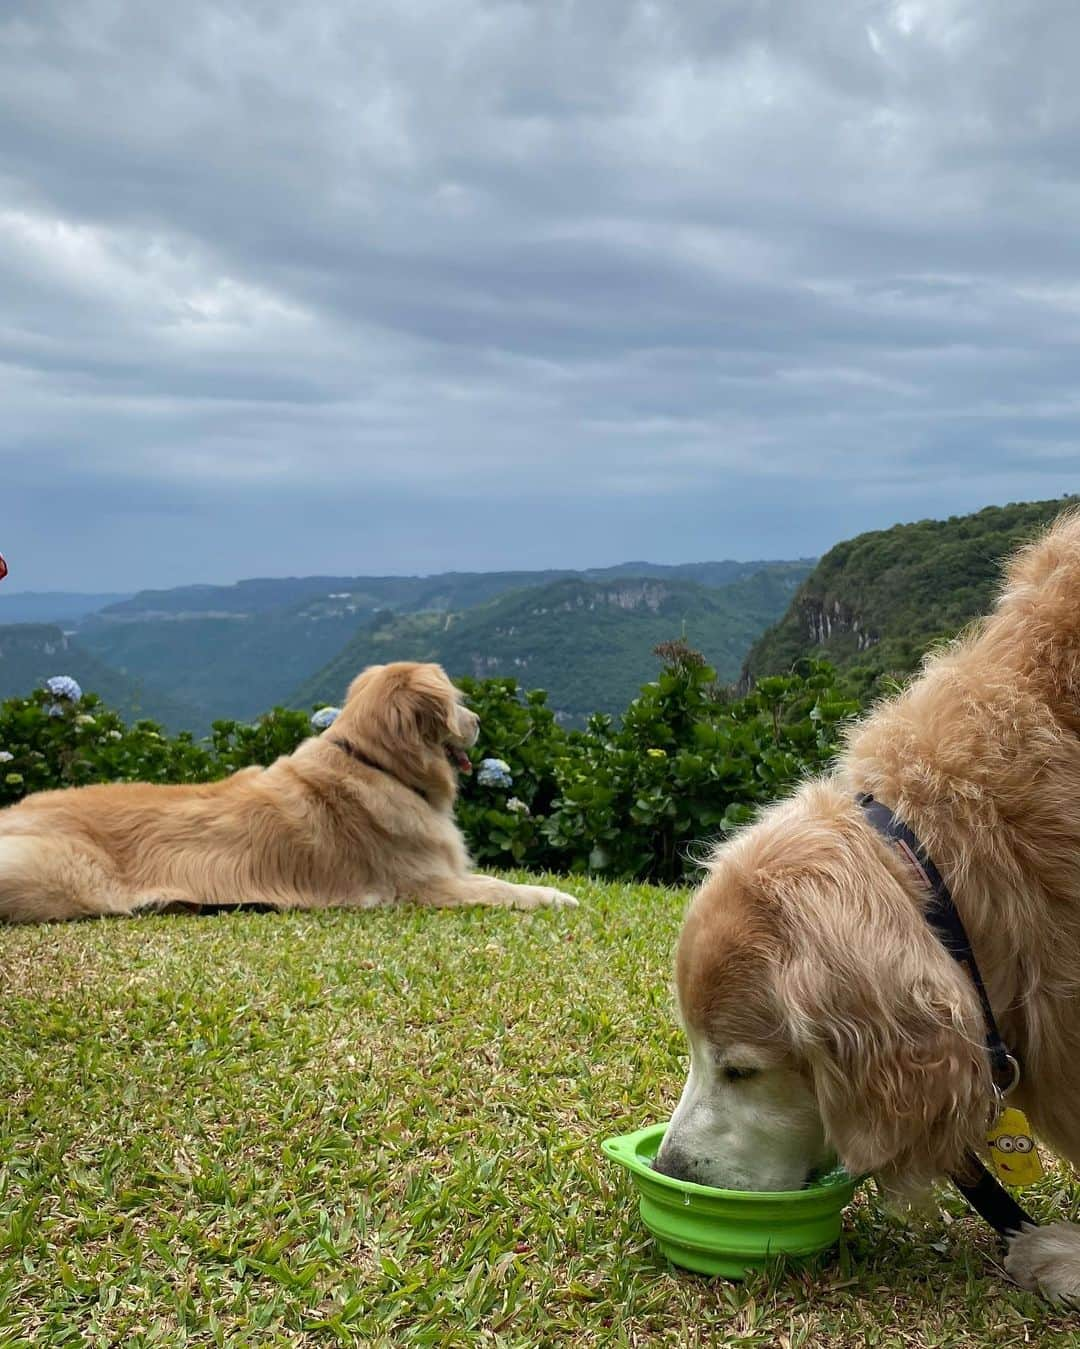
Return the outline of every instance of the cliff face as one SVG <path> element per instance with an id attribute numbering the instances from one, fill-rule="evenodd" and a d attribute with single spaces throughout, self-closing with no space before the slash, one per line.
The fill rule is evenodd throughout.
<path id="1" fill-rule="evenodd" d="M 49 664 L 55 657 L 61 657 L 69 650 L 70 641 L 60 628 L 49 624 L 14 624 L 0 626 L 0 689 L 13 682 L 20 693 L 33 686 L 33 679 L 19 688 L 17 681 L 29 672 L 48 668 L 49 674 L 65 672 L 52 669 Z"/>
<path id="2" fill-rule="evenodd" d="M 644 579 L 602 587 L 590 584 L 572 582 L 551 588 L 563 593 L 551 597 L 547 603 L 534 605 L 525 616 L 519 615 L 516 622 L 492 626 L 489 637 L 499 649 L 498 653 L 470 651 L 466 658 L 471 662 L 470 673 L 478 679 L 499 675 L 513 675 L 527 683 L 527 672 L 534 662 L 534 651 L 524 651 L 510 656 L 503 648 L 513 639 L 528 638 L 533 629 L 530 620 L 541 620 L 546 616 L 596 614 L 606 612 L 659 614 L 673 595 L 672 587 Z"/>
<path id="3" fill-rule="evenodd" d="M 860 652 L 868 650 L 880 641 L 880 635 L 869 628 L 863 619 L 848 606 L 836 598 L 828 601 L 818 596 L 806 595 L 798 604 L 798 611 L 809 640 L 813 645 L 822 646 L 841 634 L 853 634 L 856 640 L 856 649 Z"/>
<path id="4" fill-rule="evenodd" d="M 629 611 L 645 608 L 654 613 L 660 612 L 661 607 L 671 594 L 670 589 L 664 585 L 646 581 L 631 585 L 624 585 L 605 590 L 600 598 L 604 602 L 622 610 Z"/>
<path id="5" fill-rule="evenodd" d="M 639 580 L 608 586 L 601 586 L 573 581 L 549 588 L 547 603 L 536 605 L 531 611 L 534 616 L 560 612 L 570 613 L 576 610 L 593 612 L 608 607 L 628 612 L 646 609 L 652 613 L 659 613 L 662 607 L 673 595 L 673 589 L 665 584 L 646 580 Z"/>

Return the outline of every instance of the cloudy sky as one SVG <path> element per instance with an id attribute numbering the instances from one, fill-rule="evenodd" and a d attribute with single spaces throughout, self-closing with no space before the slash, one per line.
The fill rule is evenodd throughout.
<path id="1" fill-rule="evenodd" d="M 1080 9 L 1073 0 L 473 0 L 183 0 L 6 0 L 0 11 L 0 546 L 13 570 L 5 587 L 105 589 L 290 573 L 355 573 L 811 555 L 860 530 L 1012 500 L 1056 496 L 1080 485 Z"/>

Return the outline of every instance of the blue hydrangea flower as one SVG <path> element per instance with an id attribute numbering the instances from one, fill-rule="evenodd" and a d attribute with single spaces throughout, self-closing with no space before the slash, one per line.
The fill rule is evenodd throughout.
<path id="1" fill-rule="evenodd" d="M 64 715 L 64 710 L 61 704 L 53 702 L 46 709 L 46 713 L 49 718 L 62 718 Z"/>
<path id="2" fill-rule="evenodd" d="M 321 731 L 329 727 L 341 713 L 341 709 L 334 707 L 325 707 L 316 711 L 310 718 L 311 725 L 316 729 Z"/>
<path id="3" fill-rule="evenodd" d="M 0 764 L 12 762 L 15 757 L 12 753 L 5 750 L 0 750 Z"/>
<path id="4" fill-rule="evenodd" d="M 514 784 L 509 765 L 503 760 L 496 758 L 486 758 L 481 763 L 477 776 L 478 785 L 505 788 L 509 788 Z"/>
<path id="5" fill-rule="evenodd" d="M 74 678 L 66 675 L 52 677 L 46 680 L 46 687 L 55 699 L 66 699 L 77 703 L 82 697 L 82 691 L 80 686 Z"/>

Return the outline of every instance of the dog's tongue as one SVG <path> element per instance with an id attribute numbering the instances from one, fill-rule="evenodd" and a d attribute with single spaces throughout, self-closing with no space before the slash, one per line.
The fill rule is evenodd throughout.
<path id="1" fill-rule="evenodd" d="M 472 774 L 473 769 L 472 762 L 464 749 L 454 747 L 453 752 L 454 758 L 459 771 L 466 775 Z"/>

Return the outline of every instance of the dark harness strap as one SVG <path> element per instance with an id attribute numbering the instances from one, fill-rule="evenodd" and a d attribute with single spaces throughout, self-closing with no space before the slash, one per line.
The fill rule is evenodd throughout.
<path id="1" fill-rule="evenodd" d="M 421 789 L 403 781 L 388 768 L 374 760 L 343 737 L 332 736 L 328 738 L 331 743 L 354 759 L 368 767 L 386 775 L 412 791 L 427 803 L 429 798 Z"/>
<path id="2" fill-rule="evenodd" d="M 985 1023 L 987 1051 L 996 1092 L 1001 1099 L 1017 1085 L 1020 1071 L 1018 1063 L 1002 1039 L 967 933 L 945 881 L 912 830 L 895 816 L 891 810 L 867 792 L 856 797 L 869 823 L 894 845 L 921 880 L 929 896 L 924 916 L 947 952 L 968 973 L 979 999 Z M 965 1174 L 950 1176 L 954 1185 L 980 1215 L 1004 1237 L 1020 1231 L 1023 1225 L 1035 1225 L 1033 1220 L 986 1169 L 974 1151 L 965 1156 Z"/>
<path id="3" fill-rule="evenodd" d="M 1004 1238 L 1017 1234 L 1026 1226 L 1036 1226 L 1035 1221 L 986 1168 L 974 1152 L 968 1152 L 965 1157 L 966 1173 L 950 1175 L 951 1182 L 978 1214 Z"/>

